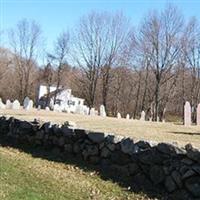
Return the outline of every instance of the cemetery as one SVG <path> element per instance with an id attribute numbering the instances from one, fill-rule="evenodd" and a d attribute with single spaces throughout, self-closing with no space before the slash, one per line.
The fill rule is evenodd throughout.
<path id="1" fill-rule="evenodd" d="M 2 116 L 0 119 L 0 128 L 1 138 L 5 139 L 9 145 L 18 147 L 22 144 L 37 148 L 41 147 L 53 154 L 60 156 L 67 154 L 75 157 L 100 168 L 103 172 L 99 173 L 108 173 L 108 176 L 113 179 L 120 177 L 120 181 L 131 179 L 131 186 L 134 190 L 143 191 L 148 194 L 164 195 L 171 199 L 191 199 L 200 197 L 200 182 L 199 175 L 200 159 L 199 142 L 200 138 L 199 127 L 199 105 L 197 109 L 197 124 L 191 124 L 191 110 L 190 103 L 186 102 L 184 108 L 184 124 L 177 125 L 167 122 L 159 122 L 145 121 L 145 111 L 142 111 L 140 119 L 131 119 L 128 113 L 124 119 L 119 112 L 116 117 L 107 117 L 104 106 L 100 104 L 99 111 L 92 107 L 88 113 L 82 112 L 68 112 L 55 109 L 42 109 L 34 108 L 33 102 L 29 97 L 25 97 L 22 107 L 18 100 L 13 101 L 7 100 L 5 105 L 1 100 L 1 107 L 0 112 Z M 81 110 L 79 103 L 79 109 Z"/>
<path id="2" fill-rule="evenodd" d="M 129 0 L 99 1 L 82 0 L 72 1 L 50 1 L 17 0 L 13 1 L 0 1 L 1 12 L 0 43 L 0 200 L 200 200 L 200 26 L 199 15 L 200 1 L 159 1 L 154 0 L 133 2 Z"/>

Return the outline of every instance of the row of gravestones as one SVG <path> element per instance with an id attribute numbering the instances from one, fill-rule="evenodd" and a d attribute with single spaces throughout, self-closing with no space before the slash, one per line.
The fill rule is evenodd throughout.
<path id="1" fill-rule="evenodd" d="M 145 121 L 145 114 L 146 116 L 145 111 L 142 111 L 141 114 L 140 120 L 143 121 Z M 120 113 L 118 111 L 117 116 L 117 118 L 120 119 L 122 118 Z M 130 119 L 130 115 L 128 113 L 126 116 L 127 121 L 128 120 Z M 151 119 L 150 120 L 151 122 Z"/>
<path id="2" fill-rule="evenodd" d="M 20 109 L 20 103 L 18 100 L 14 100 L 12 103 L 9 99 L 6 101 L 6 104 L 3 103 L 1 99 L 0 100 L 0 109 L 11 109 L 16 110 Z M 26 110 L 32 109 L 33 107 L 33 102 L 30 98 L 29 100 L 29 97 L 26 97 L 23 102 L 23 108 Z"/>
<path id="3" fill-rule="evenodd" d="M 192 125 L 192 109 L 190 103 L 187 101 L 186 100 L 184 107 L 184 124 L 185 126 L 189 126 Z M 198 104 L 196 112 L 196 124 L 199 125 L 200 125 L 200 104 Z"/>

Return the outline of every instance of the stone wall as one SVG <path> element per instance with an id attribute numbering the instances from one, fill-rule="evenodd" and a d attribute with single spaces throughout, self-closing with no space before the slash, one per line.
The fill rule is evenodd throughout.
<path id="1" fill-rule="evenodd" d="M 98 166 L 103 170 L 109 172 L 110 176 L 121 177 L 130 180 L 131 188 L 145 191 L 149 191 L 161 194 L 166 195 L 166 199 L 186 200 L 193 199 L 200 199 L 200 151 L 194 148 L 189 144 L 182 148 L 170 144 L 162 143 L 153 145 L 145 141 L 141 141 L 134 143 L 133 139 L 97 132 L 93 132 L 71 127 L 69 123 L 66 123 L 62 125 L 52 124 L 50 122 L 42 124 L 35 120 L 34 122 L 20 121 L 19 119 L 0 117 L 0 137 L 5 138 L 12 143 L 25 144 L 43 147 L 46 149 L 62 154 L 69 154 L 81 158 L 87 162 Z"/>

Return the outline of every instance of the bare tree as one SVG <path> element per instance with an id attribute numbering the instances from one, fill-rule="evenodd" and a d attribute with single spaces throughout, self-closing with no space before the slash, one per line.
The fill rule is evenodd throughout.
<path id="1" fill-rule="evenodd" d="M 53 64 L 56 68 L 57 73 L 56 78 L 56 90 L 54 98 L 54 103 L 55 105 L 58 90 L 60 89 L 61 83 L 63 77 L 63 73 L 65 66 L 65 65 L 69 65 L 67 63 L 67 56 L 69 52 L 69 33 L 67 32 L 63 32 L 57 39 L 56 44 L 55 42 L 55 46 L 54 53 L 52 54 L 48 54 L 48 57 L 51 57 L 53 61 Z"/>
<path id="2" fill-rule="evenodd" d="M 84 75 L 85 80 L 82 79 L 82 84 L 86 95 L 85 97 L 87 102 L 90 107 L 94 106 L 95 102 L 96 89 L 98 81 L 99 81 L 101 77 L 102 93 L 102 103 L 106 106 L 107 95 L 108 93 L 111 75 L 110 73 L 111 67 L 117 65 L 117 59 L 119 58 L 119 54 L 122 49 L 123 44 L 127 36 L 128 30 L 128 21 L 123 15 L 118 13 L 114 15 L 109 14 L 105 12 L 101 13 L 97 13 L 93 12 L 86 16 L 81 19 L 77 32 L 75 40 L 75 46 L 74 57 L 77 62 L 81 68 Z"/>
<path id="3" fill-rule="evenodd" d="M 159 13 L 155 11 L 151 13 L 145 18 L 140 31 L 141 36 L 148 46 L 148 48 L 146 48 L 148 56 L 151 60 L 150 66 L 155 76 L 155 86 L 154 93 L 155 105 L 155 109 L 154 120 L 157 120 L 159 113 L 159 108 L 161 99 L 161 87 L 173 78 L 174 76 L 173 70 L 177 63 L 177 59 L 180 52 L 180 37 L 183 23 L 182 18 L 177 9 L 171 6 L 167 6 L 163 12 Z"/>
<path id="4" fill-rule="evenodd" d="M 10 43 L 13 50 L 15 59 L 15 63 L 19 80 L 19 87 L 20 89 L 19 94 L 19 98 L 21 101 L 25 98 L 24 97 L 29 95 L 30 93 L 30 86 L 33 73 L 34 69 L 36 65 L 37 52 L 41 34 L 40 26 L 33 21 L 28 21 L 25 19 L 20 21 L 19 22 L 15 28 L 11 30 L 9 35 L 10 37 Z"/>

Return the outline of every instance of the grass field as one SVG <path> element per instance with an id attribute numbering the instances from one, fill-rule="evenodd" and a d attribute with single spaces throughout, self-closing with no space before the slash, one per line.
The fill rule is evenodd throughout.
<path id="1" fill-rule="evenodd" d="M 119 185 L 108 180 L 106 181 L 101 179 L 99 175 L 94 171 L 90 171 L 79 168 L 72 164 L 55 162 L 39 158 L 34 158 L 29 154 L 17 150 L 12 148 L 4 147 L 0 147 L 0 199 L 3 200 L 88 200 L 144 200 L 151 199 L 142 194 L 135 194 L 129 191 L 125 188 L 120 187 Z"/>
<path id="2" fill-rule="evenodd" d="M 137 120 L 130 120 L 113 118 L 109 117 L 103 118 L 99 116 L 94 116 L 96 117 L 81 115 L 73 114 L 61 113 L 50 111 L 46 111 L 42 110 L 38 111 L 34 109 L 30 111 L 26 111 L 21 109 L 22 110 L 0 110 L 1 115 L 13 116 L 17 118 L 28 120 L 32 120 L 35 118 L 45 121 L 50 121 L 58 123 L 62 123 L 66 121 L 72 121 L 76 122 L 77 126 L 80 127 L 91 130 L 104 131 L 110 133 L 114 133 L 119 135 L 123 135 L 131 137 L 137 140 L 149 140 L 157 142 L 167 142 L 171 143 L 176 142 L 182 146 L 188 143 L 192 143 L 196 147 L 200 148 L 200 126 L 195 126 L 185 127 L 184 125 L 172 123 L 150 122 L 144 122 Z"/>

